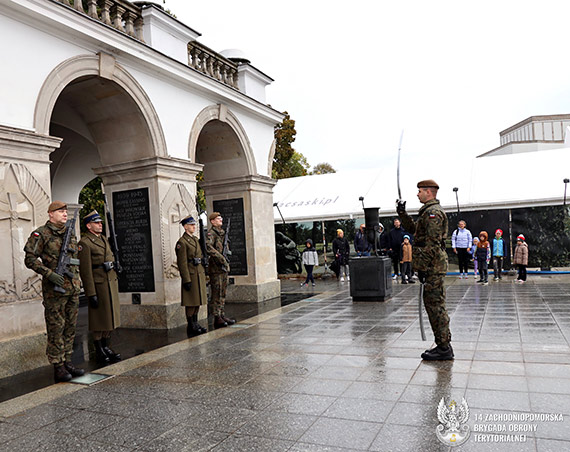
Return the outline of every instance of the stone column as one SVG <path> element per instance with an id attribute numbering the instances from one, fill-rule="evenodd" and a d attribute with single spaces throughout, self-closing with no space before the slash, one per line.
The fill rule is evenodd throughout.
<path id="1" fill-rule="evenodd" d="M 47 209 L 50 202 L 50 165 L 49 154 L 59 147 L 61 139 L 38 134 L 25 130 L 0 126 L 0 245 L 3 256 L 0 262 L 0 341 L 2 348 L 0 355 L 0 378 L 37 367 L 45 364 L 45 340 L 43 336 L 45 329 L 42 304 L 41 281 L 38 275 L 25 267 L 23 249 L 29 236 L 34 229 L 48 221 Z M 26 356 L 26 360 L 18 359 L 11 359 L 15 356 Z"/>
<path id="2" fill-rule="evenodd" d="M 152 263 L 154 279 L 154 292 L 120 292 L 121 304 L 121 327 L 131 328 L 168 329 L 182 325 L 186 322 L 184 311 L 180 305 L 180 282 L 174 249 L 176 242 L 183 232 L 183 228 L 179 224 L 180 219 L 189 214 L 196 214 L 195 198 L 196 192 L 196 174 L 202 170 L 202 165 L 175 158 L 154 157 L 95 169 L 95 173 L 102 178 L 111 210 L 113 203 L 113 194 L 123 193 L 130 190 L 148 189 L 152 251 Z M 118 217 L 119 212 L 113 212 L 116 222 Z M 131 250 L 122 250 L 125 254 Z"/>
<path id="3" fill-rule="evenodd" d="M 262 176 L 245 176 L 221 181 L 201 182 L 200 186 L 204 188 L 207 204 L 207 211 L 212 213 L 214 201 L 243 198 L 245 235 L 247 258 L 247 275 L 229 276 L 235 283 L 228 286 L 227 301 L 232 302 L 259 302 L 280 296 L 280 282 L 277 277 L 273 213 L 273 200 L 272 189 L 276 182 L 274 179 Z"/>

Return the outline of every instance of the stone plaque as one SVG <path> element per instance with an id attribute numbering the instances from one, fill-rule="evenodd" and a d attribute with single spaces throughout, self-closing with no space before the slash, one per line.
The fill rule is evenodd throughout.
<path id="1" fill-rule="evenodd" d="M 119 292 L 155 292 L 155 286 L 153 260 L 149 200 L 149 192 L 147 187 L 138 189 L 113 192 L 113 210 L 115 226 L 120 254 L 120 262 L 124 271 L 119 275 Z"/>
<path id="2" fill-rule="evenodd" d="M 245 233 L 243 198 L 235 198 L 237 199 L 218 200 L 213 202 L 214 211 L 220 212 L 224 220 L 223 228 L 226 228 L 228 219 L 231 219 L 229 239 L 230 241 L 230 249 L 232 253 L 230 257 L 230 264 L 231 268 L 230 275 L 248 275 L 247 264 L 247 255 Z"/>

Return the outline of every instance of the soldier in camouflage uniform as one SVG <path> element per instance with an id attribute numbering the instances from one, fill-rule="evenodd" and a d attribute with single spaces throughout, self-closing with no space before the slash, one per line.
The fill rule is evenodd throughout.
<path id="1" fill-rule="evenodd" d="M 448 229 L 448 219 L 439 202 L 436 198 L 439 187 L 434 180 L 425 180 L 418 183 L 418 198 L 423 205 L 419 212 L 419 217 L 416 222 L 406 213 L 404 201 L 398 201 L 397 211 L 406 230 L 414 234 L 415 240 L 413 251 L 413 267 L 424 287 L 423 301 L 428 315 L 437 346 L 431 350 L 427 350 L 420 356 L 426 360 L 449 360 L 454 358 L 453 350 L 450 343 L 451 337 L 449 326 L 449 318 L 445 304 L 444 277 L 447 271 L 448 260 L 445 245 Z"/>
<path id="2" fill-rule="evenodd" d="M 48 208 L 49 220 L 42 226 L 33 231 L 25 246 L 25 265 L 42 276 L 43 304 L 44 308 L 47 333 L 47 347 L 46 352 L 49 362 L 54 365 L 55 382 L 68 381 L 73 377 L 84 375 L 84 370 L 75 368 L 71 362 L 78 312 L 80 284 L 79 274 L 78 245 L 74 234 L 72 234 L 69 246 L 72 258 L 70 268 L 74 278 L 61 276 L 55 272 L 57 265 L 66 228 L 67 214 L 67 205 L 60 201 L 53 201 Z M 55 292 L 56 285 L 64 288 L 64 293 Z"/>
<path id="3" fill-rule="evenodd" d="M 234 324 L 235 320 L 227 318 L 224 311 L 225 300 L 228 281 L 228 274 L 230 270 L 230 266 L 229 262 L 223 255 L 223 251 L 225 232 L 222 228 L 223 220 L 219 212 L 214 212 L 208 216 L 212 227 L 208 228 L 207 239 L 207 250 L 209 257 L 208 273 L 210 278 L 211 298 L 211 302 L 214 319 L 214 327 L 219 328 Z"/>

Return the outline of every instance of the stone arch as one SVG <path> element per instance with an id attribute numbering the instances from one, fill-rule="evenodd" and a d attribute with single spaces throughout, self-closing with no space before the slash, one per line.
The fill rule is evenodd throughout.
<path id="1" fill-rule="evenodd" d="M 70 83 L 79 78 L 87 76 L 95 76 L 111 80 L 121 87 L 134 101 L 147 124 L 155 156 L 167 157 L 165 137 L 158 116 L 149 98 L 141 86 L 129 72 L 115 61 L 114 57 L 100 52 L 97 56 L 91 55 L 79 55 L 64 61 L 53 69 L 44 82 L 39 92 L 34 113 L 34 126 L 36 133 L 49 135 L 51 117 L 56 102 L 62 92 Z"/>
<path id="2" fill-rule="evenodd" d="M 276 149 L 276 142 L 275 138 L 272 142 L 269 153 L 268 162 L 267 173 L 269 177 L 272 177 L 272 173 L 273 159 L 275 155 Z"/>
<path id="3" fill-rule="evenodd" d="M 219 104 L 204 108 L 197 116 L 192 126 L 189 141 L 189 148 L 188 153 L 190 161 L 196 162 L 197 145 L 202 129 L 210 122 L 216 120 L 228 125 L 235 134 L 239 142 L 244 153 L 246 165 L 247 165 L 248 175 L 257 175 L 257 171 L 255 157 L 248 137 L 242 125 L 235 115 L 223 104 Z"/>

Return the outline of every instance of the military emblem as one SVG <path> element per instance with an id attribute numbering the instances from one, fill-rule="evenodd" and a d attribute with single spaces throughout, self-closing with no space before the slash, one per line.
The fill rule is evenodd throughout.
<path id="1" fill-rule="evenodd" d="M 438 419 L 440 423 L 436 428 L 436 435 L 442 443 L 452 447 L 458 446 L 466 442 L 470 435 L 470 428 L 466 423 L 469 418 L 469 408 L 465 398 L 462 398 L 461 405 L 457 405 L 454 399 L 447 406 L 443 396 L 438 405 L 437 412 Z"/>

